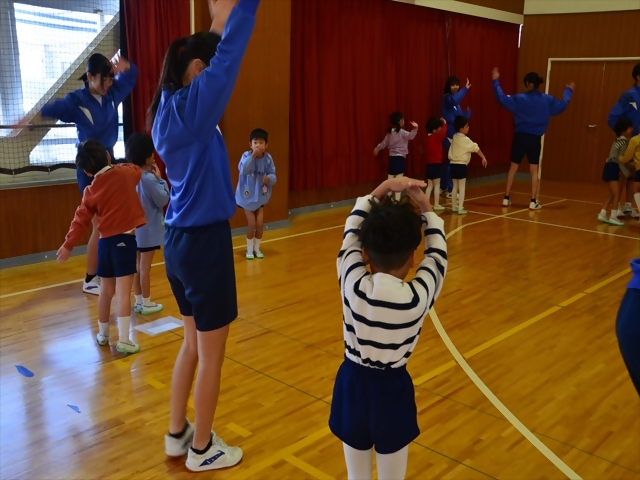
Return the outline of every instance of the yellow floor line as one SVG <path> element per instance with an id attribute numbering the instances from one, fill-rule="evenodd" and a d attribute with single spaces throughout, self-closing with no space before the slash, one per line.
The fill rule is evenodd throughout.
<path id="1" fill-rule="evenodd" d="M 310 465 L 296 457 L 292 455 L 288 455 L 283 458 L 289 463 L 295 466 L 306 473 L 319 480 L 335 480 L 334 478 L 327 474 Z"/>
<path id="2" fill-rule="evenodd" d="M 237 434 L 245 438 L 251 436 L 251 432 L 238 425 L 234 423 L 230 423 L 226 425 L 227 428 Z"/>
<path id="3" fill-rule="evenodd" d="M 563 302 L 558 304 L 561 307 L 565 307 L 571 304 L 587 295 L 586 293 L 578 293 L 578 294 Z"/>
<path id="4" fill-rule="evenodd" d="M 613 276 L 594 286 L 584 291 L 588 294 L 592 293 L 606 285 L 623 276 L 631 272 L 630 268 L 627 269 Z"/>
<path id="5" fill-rule="evenodd" d="M 145 382 L 150 385 L 157 389 L 161 389 L 165 387 L 165 385 L 157 380 L 150 376 L 145 377 Z"/>

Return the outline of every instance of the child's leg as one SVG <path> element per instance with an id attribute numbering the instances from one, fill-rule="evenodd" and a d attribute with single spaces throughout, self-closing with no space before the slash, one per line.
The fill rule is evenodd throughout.
<path id="1" fill-rule="evenodd" d="M 396 201 L 400 201 L 401 197 L 401 192 L 394 192 L 395 198 Z M 401 174 L 396 175 L 396 177 L 402 177 L 405 175 L 401 173 Z"/>
<path id="2" fill-rule="evenodd" d="M 457 197 L 459 185 L 459 180 L 457 179 L 453 179 L 452 203 L 453 212 L 458 210 L 458 197 Z"/>
<path id="3" fill-rule="evenodd" d="M 145 305 L 150 304 L 150 271 L 154 256 L 155 252 L 154 249 L 150 251 L 142 252 L 138 252 L 140 256 L 139 267 L 139 274 L 141 290 L 143 301 Z"/>
<path id="4" fill-rule="evenodd" d="M 462 179 L 458 180 L 458 187 L 459 193 L 458 206 L 459 210 L 464 210 L 463 206 L 465 197 L 466 179 L 465 177 L 464 179 Z"/>
<path id="5" fill-rule="evenodd" d="M 343 442 L 343 446 L 348 473 L 348 480 L 368 480 L 372 478 L 372 454 L 373 450 L 371 449 L 365 451 L 361 450 L 357 450 L 349 446 Z"/>
<path id="6" fill-rule="evenodd" d="M 244 209 L 245 214 L 247 219 L 247 254 L 253 254 L 254 248 L 253 249 L 256 224 L 256 220 L 254 212 L 250 211 L 251 210 Z"/>
<path id="7" fill-rule="evenodd" d="M 141 304 L 143 296 L 143 290 L 141 286 L 141 252 L 137 250 L 136 255 L 136 274 L 134 275 L 133 286 L 134 293 L 136 304 Z"/>
<path id="8" fill-rule="evenodd" d="M 439 206 L 440 196 L 439 191 L 440 193 L 440 178 L 438 178 L 433 180 L 434 190 L 434 206 Z"/>
<path id="9" fill-rule="evenodd" d="M 263 231 L 264 209 L 265 208 L 261 207 L 255 212 L 256 216 L 256 235 L 254 239 L 254 250 L 256 254 L 257 254 L 261 254 L 260 247 L 261 239 L 262 241 Z M 259 258 L 263 258 L 260 255 Z"/>
<path id="10" fill-rule="evenodd" d="M 407 445 L 402 449 L 392 454 L 376 454 L 376 460 L 379 480 L 401 480 L 405 478 L 408 460 L 408 450 L 409 446 Z"/>
<path id="11" fill-rule="evenodd" d="M 619 201 L 620 195 L 620 182 L 616 181 L 611 181 L 613 182 L 608 182 L 609 187 L 611 192 L 610 195 L 612 197 L 612 201 L 610 207 L 611 212 L 610 214 L 610 218 L 617 219 Z"/>
<path id="12" fill-rule="evenodd" d="M 184 327 L 184 337 L 182 345 L 175 362 L 172 376 L 170 408 L 170 419 L 169 430 L 170 434 L 177 435 L 183 431 L 185 426 L 186 411 L 188 400 L 191 390 L 198 360 L 198 348 L 195 322 L 193 316 L 182 316 Z"/>
<path id="13" fill-rule="evenodd" d="M 431 194 L 434 189 L 434 181 L 430 179 L 427 179 L 427 187 L 425 193 L 428 199 L 430 199 Z M 438 190 L 436 189 L 435 197 L 437 198 L 438 196 Z"/>
<path id="14" fill-rule="evenodd" d="M 605 200 L 603 204 L 603 206 L 599 216 L 603 217 L 606 219 L 608 215 L 609 209 L 614 199 L 614 195 L 611 188 L 609 184 L 611 182 L 607 182 L 607 185 L 608 195 Z"/>
<path id="15" fill-rule="evenodd" d="M 632 206 L 634 198 L 634 185 L 633 176 L 628 176 L 630 177 L 626 179 L 626 206 Z"/>
<path id="16" fill-rule="evenodd" d="M 509 198 L 511 187 L 512 189 L 512 184 L 518 169 L 519 165 L 511 161 L 510 171 L 509 169 L 505 196 Z"/>
<path id="17" fill-rule="evenodd" d="M 537 198 L 538 185 L 539 181 L 538 176 L 538 165 L 536 164 L 532 164 L 531 166 L 530 164 L 530 169 L 532 181 L 532 194 L 531 198 L 532 200 Z"/>
<path id="18" fill-rule="evenodd" d="M 116 278 L 103 278 L 102 280 L 98 303 L 98 310 L 100 333 L 103 337 L 109 337 L 109 331 L 110 309 L 112 300 L 116 290 Z"/>
<path id="19" fill-rule="evenodd" d="M 115 280 L 117 303 L 117 307 L 116 314 L 118 318 L 119 344 L 122 343 L 133 345 L 133 344 L 129 337 L 130 332 L 131 314 L 131 302 L 130 297 L 134 274 L 116 278 Z"/>

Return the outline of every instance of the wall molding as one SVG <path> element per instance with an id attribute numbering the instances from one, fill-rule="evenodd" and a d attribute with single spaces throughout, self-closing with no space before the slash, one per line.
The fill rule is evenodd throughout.
<path id="1" fill-rule="evenodd" d="M 510 23 L 517 24 L 524 24 L 524 15 L 504 11 L 475 5 L 454 0 L 392 0 L 397 2 L 404 3 L 462 14 Z"/>
<path id="2" fill-rule="evenodd" d="M 640 10 L 640 0 L 525 0 L 524 13 L 526 15 L 558 14 L 603 12 L 616 11 Z"/>

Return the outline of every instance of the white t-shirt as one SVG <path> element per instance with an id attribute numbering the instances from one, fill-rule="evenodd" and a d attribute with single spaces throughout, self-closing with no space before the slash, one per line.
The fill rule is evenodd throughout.
<path id="1" fill-rule="evenodd" d="M 471 154 L 479 151 L 480 149 L 477 143 L 475 143 L 465 135 L 461 133 L 456 133 L 453 137 L 451 146 L 449 150 L 448 157 L 451 164 L 461 164 L 468 165 L 471 158 Z"/>

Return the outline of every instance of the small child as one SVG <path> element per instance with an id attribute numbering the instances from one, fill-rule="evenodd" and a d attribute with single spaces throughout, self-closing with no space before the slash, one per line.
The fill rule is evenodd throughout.
<path id="1" fill-rule="evenodd" d="M 343 327 L 345 358 L 339 369 L 334 386 L 329 425 L 331 430 L 343 443 L 349 478 L 371 479 L 373 447 L 377 455 L 378 478 L 404 479 L 406 471 L 409 445 L 419 434 L 414 387 L 406 365 L 416 345 L 427 313 L 440 293 L 447 268 L 447 249 L 444 231 L 444 221 L 433 212 L 428 199 L 422 190 L 424 182 L 401 177 L 386 180 L 369 195 L 358 200 L 346 222 L 344 238 L 337 262 L 339 283 L 343 300 Z M 425 257 L 418 267 L 414 279 L 406 283 L 404 279 L 414 265 L 414 253 L 422 241 L 422 230 L 426 238 Z M 420 207 L 423 216 L 417 214 L 410 203 L 395 203 L 386 195 L 390 192 L 405 191 Z"/>
<path id="2" fill-rule="evenodd" d="M 457 116 L 454 122 L 455 134 L 448 154 L 450 161 L 451 175 L 454 185 L 452 195 L 452 202 L 453 212 L 462 215 L 467 213 L 463 206 L 465 195 L 467 168 L 471 158 L 471 153 L 477 153 L 482 159 L 482 164 L 486 169 L 487 161 L 478 144 L 473 142 L 466 136 L 469 131 L 469 121 L 467 117 L 463 116 Z"/>
<path id="3" fill-rule="evenodd" d="M 633 185 L 634 197 L 639 213 L 640 211 L 640 134 L 630 138 L 626 151 L 620 161 L 621 163 L 626 164 L 632 162 L 635 169 L 635 173 L 633 179 Z"/>
<path id="4" fill-rule="evenodd" d="M 246 259 L 251 260 L 264 258 L 264 254 L 260 250 L 260 245 L 263 234 L 264 207 L 270 200 L 272 193 L 272 187 L 277 181 L 275 166 L 271 155 L 266 152 L 268 145 L 268 133 L 264 130 L 259 128 L 252 131 L 250 135 L 250 150 L 244 153 L 239 163 L 239 169 L 240 173 L 236 193 L 236 203 L 244 209 L 248 224 L 247 229 L 247 248 Z"/>
<path id="5" fill-rule="evenodd" d="M 447 124 L 444 118 L 431 117 L 427 122 L 426 130 L 428 134 L 424 141 L 424 148 L 426 160 L 426 171 L 427 185 L 426 196 L 430 199 L 431 192 L 434 191 L 434 200 L 433 211 L 439 211 L 444 210 L 444 207 L 439 204 L 440 181 L 442 168 L 442 143 L 446 137 L 447 131 Z"/>
<path id="6" fill-rule="evenodd" d="M 418 130 L 418 124 L 414 122 L 410 122 L 414 129 L 410 132 L 403 129 L 405 122 L 402 112 L 393 112 L 390 116 L 390 126 L 384 139 L 374 150 L 374 156 L 377 156 L 380 150 L 389 147 L 388 179 L 404 175 L 406 167 L 406 157 L 409 153 L 408 148 L 408 142 L 416 137 Z M 396 192 L 395 195 L 396 200 L 400 200 L 401 192 Z"/>
<path id="7" fill-rule="evenodd" d="M 624 223 L 618 220 L 618 208 L 620 192 L 620 162 L 626 151 L 629 139 L 632 134 L 633 125 L 630 119 L 621 116 L 616 122 L 614 130 L 617 137 L 611 148 L 609 156 L 606 161 L 603 169 L 602 178 L 608 185 L 610 191 L 598 216 L 598 220 L 615 226 L 624 226 Z M 607 212 L 610 208 L 610 215 L 607 219 Z"/>
<path id="8" fill-rule="evenodd" d="M 102 279 L 98 303 L 99 331 L 96 338 L 99 345 L 104 346 L 109 344 L 109 323 L 111 302 L 117 291 L 117 314 L 119 337 L 116 350 L 123 353 L 137 353 L 141 347 L 130 340 L 131 306 L 130 297 L 134 274 L 136 273 L 136 244 L 135 229 L 145 224 L 144 210 L 136 193 L 136 187 L 140 181 L 142 172 L 138 166 L 130 164 L 112 166 L 110 156 L 105 148 L 97 140 L 87 140 L 79 145 L 75 164 L 94 180 L 85 188 L 81 204 L 76 211 L 73 221 L 64 243 L 57 252 L 57 261 L 62 263 L 68 260 L 72 249 L 81 239 L 85 231 L 89 226 L 94 215 L 98 217 L 97 229 L 100 234 L 98 245 L 98 274 Z"/>
<path id="9" fill-rule="evenodd" d="M 133 133 L 127 141 L 125 146 L 126 160 L 142 169 L 142 177 L 136 189 L 145 213 L 146 225 L 136 229 L 137 254 L 137 272 L 133 281 L 135 300 L 134 311 L 144 315 L 158 312 L 163 309 L 163 305 L 150 301 L 150 271 L 156 249 L 160 251 L 164 238 L 164 229 L 162 223 L 164 206 L 169 202 L 170 194 L 167 183 L 161 178 L 159 170 L 155 163 L 153 141 L 147 133 Z"/>

